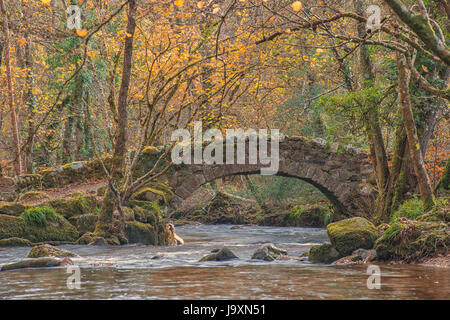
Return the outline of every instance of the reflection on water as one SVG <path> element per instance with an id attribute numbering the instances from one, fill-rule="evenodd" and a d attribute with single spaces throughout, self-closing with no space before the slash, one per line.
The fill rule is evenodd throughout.
<path id="1" fill-rule="evenodd" d="M 65 268 L 47 269 L 35 269 L 0 272 L 0 299 L 205 299 L 449 299 L 449 269 L 411 265 L 381 265 L 381 290 L 367 290 L 366 266 L 340 266 L 318 265 L 298 261 L 256 262 L 249 259 L 254 249 L 264 242 L 272 242 L 288 250 L 290 255 L 297 255 L 309 249 L 310 244 L 327 242 L 326 231 L 318 229 L 258 227 L 245 227 L 239 230 L 230 230 L 230 226 L 188 226 L 176 229 L 187 241 L 184 247 L 162 247 L 132 246 L 105 248 L 78 246 L 63 246 L 83 256 L 75 261 L 81 268 L 81 289 L 68 289 L 66 283 L 68 275 Z M 198 263 L 198 259 L 212 249 L 225 244 L 229 246 L 241 259 L 223 263 Z M 28 253 L 29 248 L 13 248 L 0 251 L 0 264 L 21 259 Z M 166 257 L 156 260 L 149 259 L 158 252 L 164 252 Z"/>

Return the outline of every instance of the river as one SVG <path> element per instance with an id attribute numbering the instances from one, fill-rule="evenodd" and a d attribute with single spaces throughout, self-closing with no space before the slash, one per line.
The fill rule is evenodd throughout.
<path id="1" fill-rule="evenodd" d="M 244 226 L 240 229 L 231 229 L 231 225 L 186 225 L 177 227 L 177 232 L 185 241 L 185 245 L 174 247 L 157 247 L 137 245 L 129 245 L 117 247 L 101 247 L 66 245 L 61 247 L 76 253 L 82 257 L 71 259 L 80 267 L 81 289 L 68 289 L 67 284 L 68 274 L 65 267 L 46 269 L 29 269 L 0 272 L 0 299 L 449 299 L 450 283 L 450 269 L 428 266 L 379 264 L 381 272 L 381 289 L 367 289 L 367 265 L 330 265 L 312 264 L 307 261 L 287 260 L 268 262 L 251 260 L 251 255 L 261 244 L 270 242 L 281 248 L 288 250 L 289 256 L 297 256 L 309 250 L 311 245 L 329 242 L 325 229 L 284 227 Z M 199 258 L 224 245 L 228 246 L 240 259 L 223 262 L 198 262 Z M 0 248 L 0 265 L 20 260 L 26 257 L 31 248 Z M 160 253 L 165 254 L 161 259 L 150 259 Z"/>

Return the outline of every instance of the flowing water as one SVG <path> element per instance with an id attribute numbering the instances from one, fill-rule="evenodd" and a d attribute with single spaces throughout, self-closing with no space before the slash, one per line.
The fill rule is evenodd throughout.
<path id="1" fill-rule="evenodd" d="M 174 247 L 158 247 L 135 245 L 112 247 L 77 246 L 67 245 L 61 247 L 79 254 L 81 258 L 73 258 L 74 263 L 80 267 L 81 289 L 68 289 L 67 284 L 68 274 L 65 267 L 45 269 L 28 269 L 0 272 L 0 299 L 450 299 L 450 269 L 415 265 L 394 265 L 380 264 L 381 274 L 381 289 L 367 289 L 367 265 L 345 266 L 312 264 L 307 261 L 287 260 L 268 262 L 251 260 L 251 255 L 261 244 L 270 242 L 288 251 L 290 256 L 297 256 L 309 250 L 311 245 L 328 242 L 325 229 L 244 226 L 240 229 L 231 229 L 229 225 L 185 225 L 177 228 L 177 232 L 185 241 L 185 245 Z M 222 262 L 198 262 L 199 258 L 224 245 L 228 246 L 240 259 Z M 26 258 L 30 248 L 2 248 L 0 252 L 0 265 Z M 165 254 L 161 259 L 150 259 L 160 253 Z"/>

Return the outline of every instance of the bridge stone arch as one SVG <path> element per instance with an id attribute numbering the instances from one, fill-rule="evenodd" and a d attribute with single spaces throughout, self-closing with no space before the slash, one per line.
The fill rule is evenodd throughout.
<path id="1" fill-rule="evenodd" d="M 373 215 L 374 198 L 366 184 L 373 169 L 367 155 L 354 148 L 330 146 L 320 139 L 310 140 L 303 137 L 289 137 L 279 143 L 279 169 L 276 175 L 301 179 L 311 184 L 321 191 L 332 203 L 336 211 L 349 216 Z M 258 162 L 257 164 L 187 164 L 174 165 L 169 175 L 164 176 L 175 194 L 168 205 L 175 207 L 190 196 L 202 185 L 220 178 L 235 175 L 259 174 L 262 167 L 269 167 Z M 246 151 L 246 159 L 248 159 L 248 145 Z"/>

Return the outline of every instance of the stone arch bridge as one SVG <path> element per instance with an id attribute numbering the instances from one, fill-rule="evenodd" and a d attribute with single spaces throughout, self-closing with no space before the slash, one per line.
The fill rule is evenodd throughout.
<path id="1" fill-rule="evenodd" d="M 350 216 L 369 216 L 373 215 L 374 196 L 371 192 L 372 188 L 366 183 L 373 170 L 367 155 L 354 148 L 335 145 L 329 146 L 320 139 L 311 140 L 303 137 L 289 137 L 279 142 L 279 168 L 276 175 L 301 179 L 311 184 L 321 191 L 330 201 L 338 212 Z M 169 206 L 173 208 L 189 196 L 203 184 L 228 176 L 235 175 L 259 174 L 261 168 L 269 166 L 260 163 L 254 164 L 248 164 L 248 153 L 249 147 L 246 143 L 246 164 L 189 164 L 173 165 L 160 179 L 169 185 L 173 195 L 169 201 Z M 16 183 L 19 190 L 25 190 L 37 185 L 45 187 L 60 186 L 71 182 L 82 181 L 90 177 L 100 177 L 103 173 L 103 169 L 99 160 L 70 163 L 58 168 L 50 168 L 45 170 L 38 175 L 22 175 Z M 153 147 L 149 147 L 143 153 L 142 163 L 139 174 L 143 174 L 153 166 L 155 159 L 162 151 Z M 166 164 L 172 159 L 165 159 Z"/>
<path id="2" fill-rule="evenodd" d="M 329 146 L 321 139 L 312 140 L 302 137 L 289 137 L 279 143 L 279 168 L 276 175 L 301 179 L 311 184 L 321 191 L 332 203 L 336 211 L 349 216 L 372 216 L 375 198 L 367 182 L 373 171 L 372 165 L 368 159 L 368 155 L 350 146 L 343 147 L 336 144 Z M 259 174 L 261 168 L 269 166 L 260 163 L 254 164 L 248 164 L 248 146 L 246 146 L 246 164 L 216 164 L 210 165 L 206 164 L 176 165 L 173 169 L 165 178 L 168 182 L 174 194 L 170 204 L 174 207 L 187 198 L 197 189 L 204 184 L 226 176 L 237 175 Z"/>

